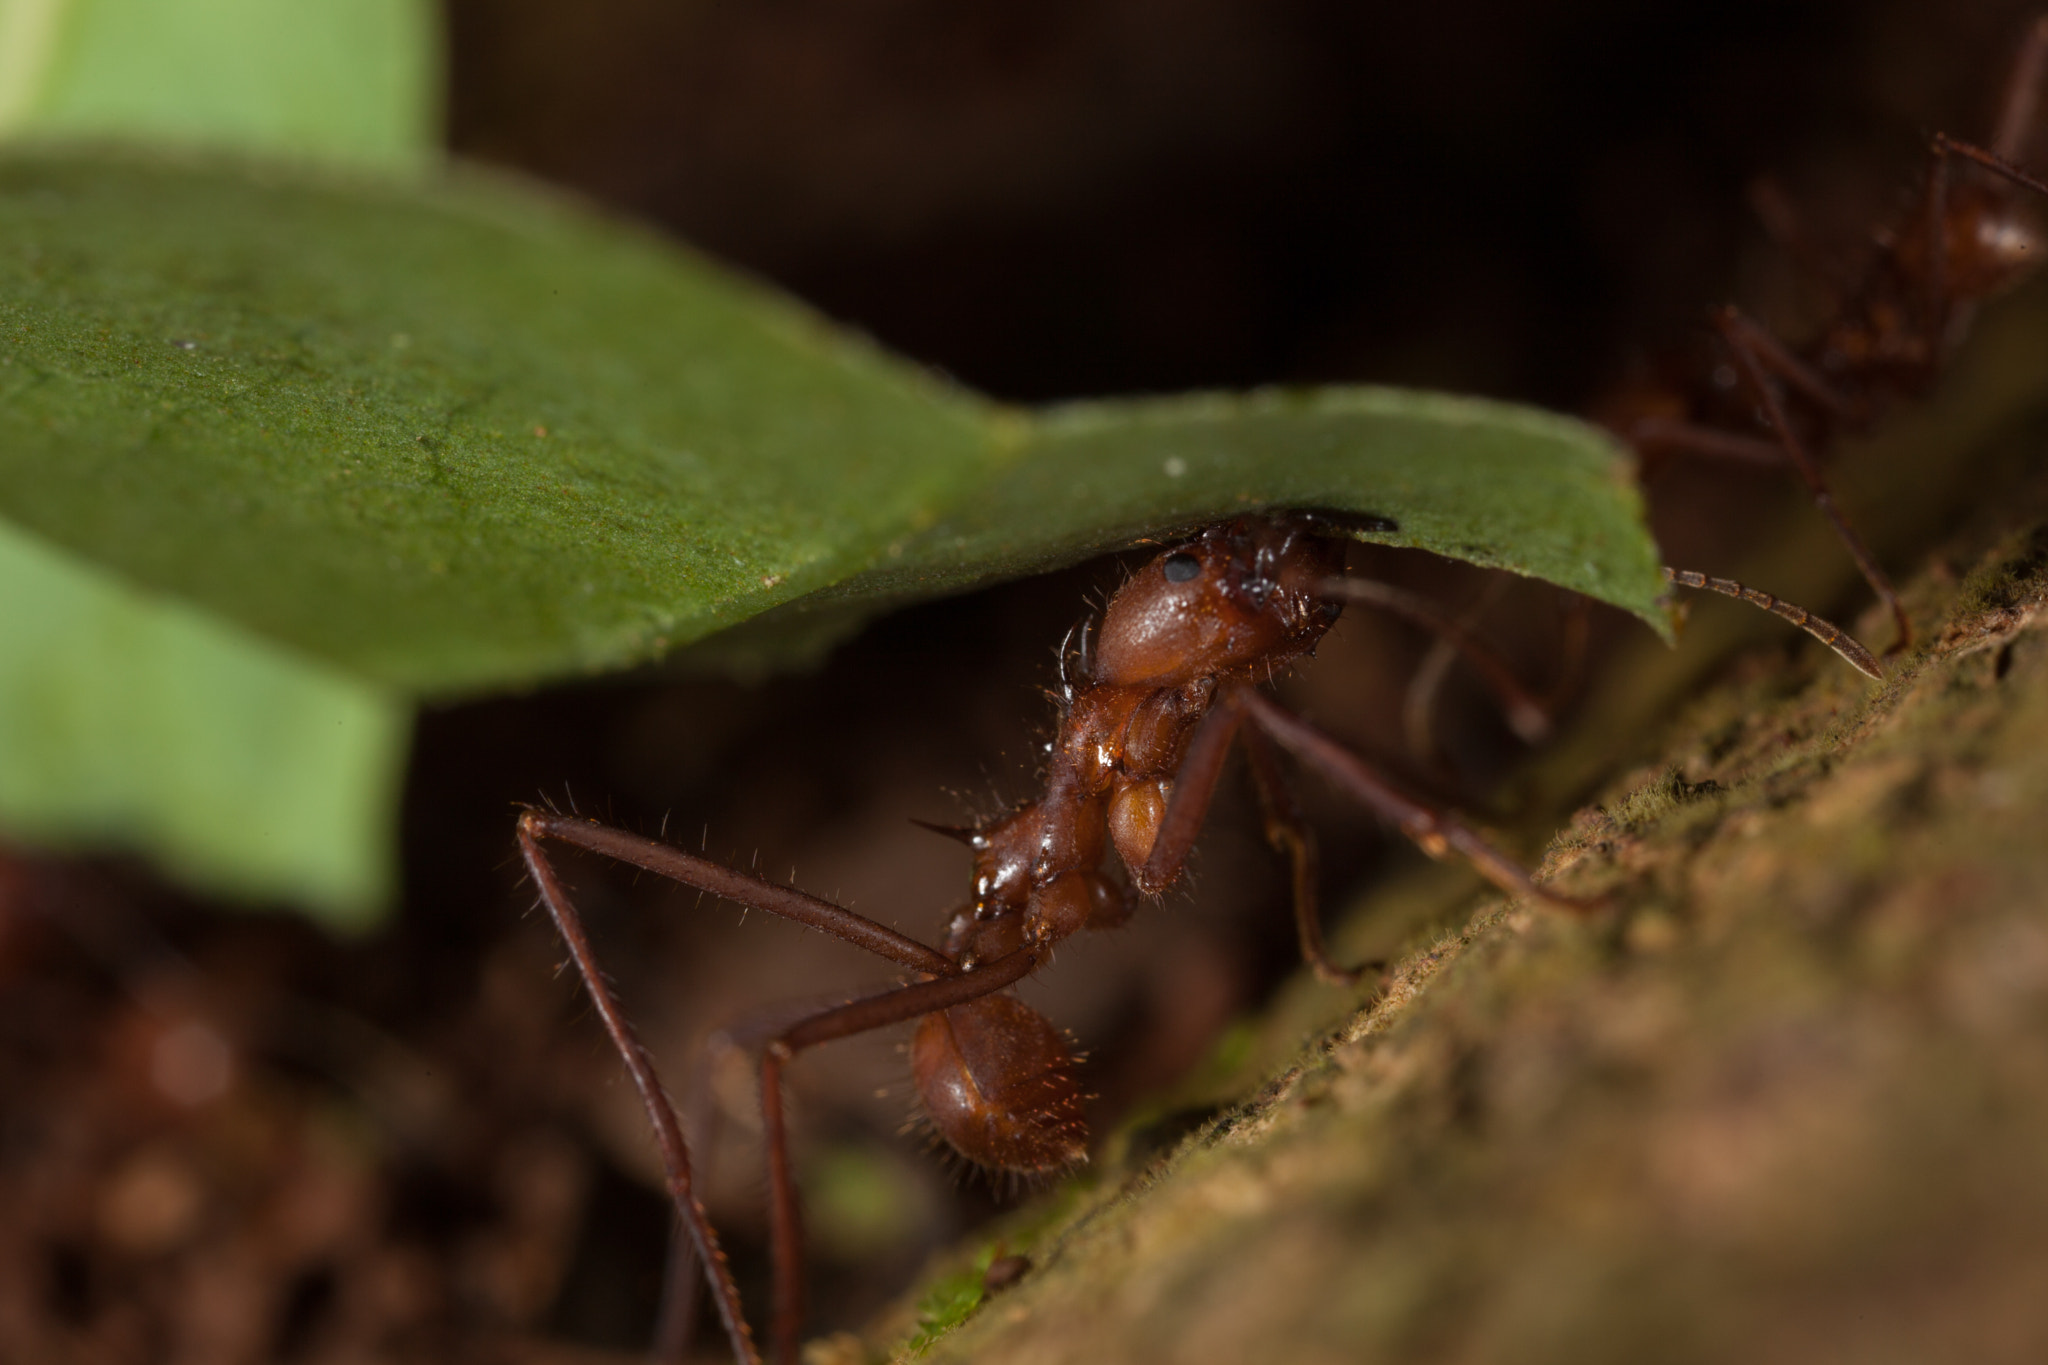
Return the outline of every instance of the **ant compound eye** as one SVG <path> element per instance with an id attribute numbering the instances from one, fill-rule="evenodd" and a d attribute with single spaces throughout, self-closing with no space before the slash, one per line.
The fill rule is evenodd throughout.
<path id="1" fill-rule="evenodd" d="M 1185 552 L 1176 552 L 1166 557 L 1162 565 L 1162 571 L 1167 581 L 1173 583 L 1186 583 L 1198 577 L 1201 571 L 1200 561 L 1192 554 Z"/>

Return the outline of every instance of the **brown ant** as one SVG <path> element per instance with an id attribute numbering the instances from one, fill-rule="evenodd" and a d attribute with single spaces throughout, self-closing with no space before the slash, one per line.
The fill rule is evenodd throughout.
<path id="1" fill-rule="evenodd" d="M 1639 391 L 1612 402 L 1606 421 L 1649 461 L 1679 453 L 1794 469 L 1896 624 L 1895 651 L 1910 645 L 1912 628 L 1894 587 L 1833 497 L 1820 462 L 1840 436 L 1865 431 L 1892 401 L 1924 395 L 1962 338 L 1977 305 L 2015 286 L 2037 267 L 2044 243 L 2041 226 L 2021 201 L 2021 192 L 2048 196 L 2048 185 L 2016 164 L 2026 152 L 2048 60 L 2048 14 L 2034 19 L 2020 45 L 1988 149 L 1934 132 L 1924 179 L 1908 212 L 1875 235 L 1876 257 L 1816 335 L 1801 346 L 1788 346 L 1733 304 L 1714 310 L 1709 323 L 1733 365 L 1717 367 L 1714 383 Z M 1797 243 L 1796 231 L 1780 211 L 1775 235 Z"/>
<path id="2" fill-rule="evenodd" d="M 1354 593 L 1344 578 L 1343 517 L 1279 512 L 1213 526 L 1155 555 L 1109 600 L 1091 649 L 1084 633 L 1074 669 L 1063 663 L 1063 710 L 1037 797 L 986 823 L 947 832 L 970 846 L 975 864 L 972 902 L 950 916 L 939 946 L 930 947 L 838 905 L 633 834 L 578 817 L 527 809 L 516 822 L 520 853 L 642 1101 L 655 1132 L 676 1214 L 739 1360 L 759 1361 L 728 1264 L 693 1189 L 690 1149 L 676 1111 L 595 960 L 582 925 L 541 845 L 551 839 L 596 852 L 723 898 L 804 924 L 897 964 L 910 979 L 890 990 L 812 1013 L 768 1039 L 758 1061 L 769 1183 L 774 1359 L 795 1365 L 804 1313 L 802 1237 L 783 1111 L 782 1073 L 797 1054 L 829 1041 L 917 1020 L 910 1065 L 929 1123 L 961 1156 L 990 1169 L 1028 1174 L 1057 1171 L 1085 1158 L 1084 1097 L 1066 1035 L 1009 989 L 1050 962 L 1058 943 L 1079 931 L 1123 924 L 1139 896 L 1158 897 L 1182 875 L 1233 743 L 1244 747 L 1269 842 L 1290 861 L 1295 924 L 1304 956 L 1323 980 L 1350 985 L 1367 969 L 1340 967 L 1327 956 L 1317 910 L 1314 842 L 1285 787 L 1278 754 L 1284 750 L 1393 824 L 1434 857 L 1455 849 L 1507 893 L 1585 909 L 1536 885 L 1527 871 L 1452 815 L 1402 791 L 1330 736 L 1270 699 L 1259 686 L 1314 649 Z M 1112 850 L 1129 885 L 1103 871 Z M 1421 619 L 1428 609 L 1404 599 L 1394 608 Z M 1459 629 L 1446 627 L 1446 637 L 1478 650 Z"/>

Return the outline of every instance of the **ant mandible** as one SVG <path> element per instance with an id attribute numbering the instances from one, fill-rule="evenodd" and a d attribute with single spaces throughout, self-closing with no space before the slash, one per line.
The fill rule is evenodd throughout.
<path id="1" fill-rule="evenodd" d="M 1384 818 L 1435 857 L 1454 849 L 1507 893 L 1585 908 L 1536 885 L 1526 870 L 1452 815 L 1398 789 L 1337 741 L 1267 697 L 1259 685 L 1312 651 L 1339 616 L 1345 591 L 1342 517 L 1298 512 L 1249 517 L 1206 529 L 1140 567 L 1106 605 L 1094 643 L 1065 682 L 1062 713 L 1038 796 L 993 821 L 954 831 L 974 853 L 973 897 L 933 948 L 831 902 L 587 819 L 528 808 L 516 822 L 520 853 L 643 1103 L 656 1135 L 669 1192 L 738 1360 L 760 1361 L 728 1266 L 695 1192 L 684 1127 L 594 957 L 580 919 L 541 846 L 548 839 L 575 846 L 808 926 L 888 960 L 911 975 L 909 983 L 802 1018 L 767 1042 L 758 1065 L 769 1184 L 774 1359 L 795 1365 L 804 1313 L 802 1238 L 784 1119 L 782 1073 L 798 1053 L 834 1040 L 916 1020 L 910 1068 L 934 1129 L 968 1160 L 1001 1171 L 1047 1173 L 1080 1162 L 1086 1150 L 1076 1061 L 1062 1032 L 1008 989 L 1049 962 L 1057 944 L 1081 930 L 1123 924 L 1139 896 L 1158 897 L 1182 875 L 1233 743 L 1244 749 L 1269 841 L 1290 860 L 1295 924 L 1304 956 L 1325 981 L 1352 984 L 1365 969 L 1339 967 L 1327 955 L 1317 913 L 1314 843 L 1285 787 L 1278 756 L 1282 749 Z M 1102 870 L 1112 849 L 1128 875 L 1128 888 Z"/>
<path id="2" fill-rule="evenodd" d="M 1733 363 L 1732 384 L 1638 393 L 1616 403 L 1611 425 L 1646 458 L 1680 453 L 1793 468 L 1896 624 L 1895 652 L 1911 644 L 1911 624 L 1894 587 L 1833 496 L 1819 461 L 1841 435 L 1867 430 L 1890 401 L 1924 395 L 1965 332 L 1976 305 L 2019 284 L 2039 264 L 2044 244 L 2042 228 L 2020 200 L 2020 192 L 2048 196 L 2048 184 L 2016 165 L 2027 149 L 2048 64 L 2048 14 L 2035 18 L 2021 41 L 1988 149 L 1937 132 L 1930 137 L 1927 172 L 1913 205 L 1897 224 L 1876 234 L 1877 256 L 1825 325 L 1804 345 L 1791 348 L 1733 304 L 1715 310 L 1709 322 Z M 1759 423 L 1769 435 L 1750 434 Z"/>

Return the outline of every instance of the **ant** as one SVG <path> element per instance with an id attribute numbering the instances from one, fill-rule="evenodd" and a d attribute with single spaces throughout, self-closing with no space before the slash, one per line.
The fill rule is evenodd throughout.
<path id="1" fill-rule="evenodd" d="M 1650 463 L 1666 455 L 1704 456 L 1794 470 L 1897 626 L 1893 653 L 1911 645 L 1912 626 L 1891 582 L 1832 495 L 1820 461 L 1840 437 L 1868 429 L 1891 401 L 1925 395 L 1965 333 L 1977 305 L 2016 286 L 2037 267 L 2044 241 L 2041 225 L 2021 201 L 2023 193 L 2048 197 L 2048 184 L 2021 168 L 2048 67 L 2048 14 L 2035 18 L 2022 39 L 1988 148 L 1935 132 L 1929 139 L 1926 175 L 1907 213 L 1875 235 L 1877 254 L 1816 335 L 1801 346 L 1789 346 L 1732 303 L 1714 310 L 1708 322 L 1733 365 L 1719 365 L 1706 386 L 1652 388 L 1615 401 L 1608 423 Z M 1764 203 L 1775 236 L 1801 246 L 1786 212 Z"/>
<path id="2" fill-rule="evenodd" d="M 1086 1158 L 1078 1062 L 1063 1033 L 1009 989 L 1050 963 L 1057 945 L 1080 930 L 1114 928 L 1181 877 L 1233 744 L 1244 748 L 1267 839 L 1289 862 L 1295 926 L 1304 957 L 1324 981 L 1351 986 L 1373 966 L 1341 967 L 1327 955 L 1317 909 L 1315 844 L 1287 789 L 1279 758 L 1283 750 L 1392 823 L 1433 857 L 1455 850 L 1504 891 L 1581 911 L 1593 908 L 1538 887 L 1528 871 L 1451 814 L 1399 789 L 1336 740 L 1266 696 L 1259 685 L 1312 652 L 1356 592 L 1344 575 L 1345 516 L 1283 511 L 1213 525 L 1151 558 L 1109 600 L 1094 638 L 1062 652 L 1061 715 L 1037 797 L 972 828 L 927 827 L 965 842 L 975 860 L 972 901 L 950 915 L 937 948 L 818 897 L 590 820 L 527 808 L 516 821 L 520 853 L 648 1113 L 687 1249 L 702 1268 L 737 1360 L 760 1361 L 731 1272 L 694 1190 L 684 1126 L 594 957 L 582 923 L 541 846 L 549 839 L 597 853 L 748 907 L 785 917 L 872 953 L 905 970 L 907 983 L 802 1017 L 767 1041 L 758 1062 L 769 1188 L 774 1360 L 795 1365 L 804 1315 L 803 1241 L 785 1127 L 782 1074 L 799 1053 L 838 1039 L 916 1020 L 909 1063 L 928 1121 L 959 1154 L 982 1167 L 1028 1175 L 1056 1172 Z M 1465 633 L 1439 621 L 1447 638 L 1479 657 Z M 1394 609 L 1423 620 L 1427 608 L 1405 600 Z M 1129 884 L 1103 871 L 1112 851 Z"/>

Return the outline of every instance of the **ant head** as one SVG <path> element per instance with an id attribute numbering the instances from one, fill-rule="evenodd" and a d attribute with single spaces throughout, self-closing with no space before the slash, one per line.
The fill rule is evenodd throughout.
<path id="1" fill-rule="evenodd" d="M 1171 686 L 1258 663 L 1280 663 L 1311 648 L 1337 616 L 1338 606 L 1318 596 L 1322 582 L 1342 572 L 1343 548 L 1314 518 L 1300 513 L 1242 519 L 1213 527 L 1159 555 L 1136 572 L 1109 603 L 1096 641 L 1093 679 L 1112 686 Z"/>

